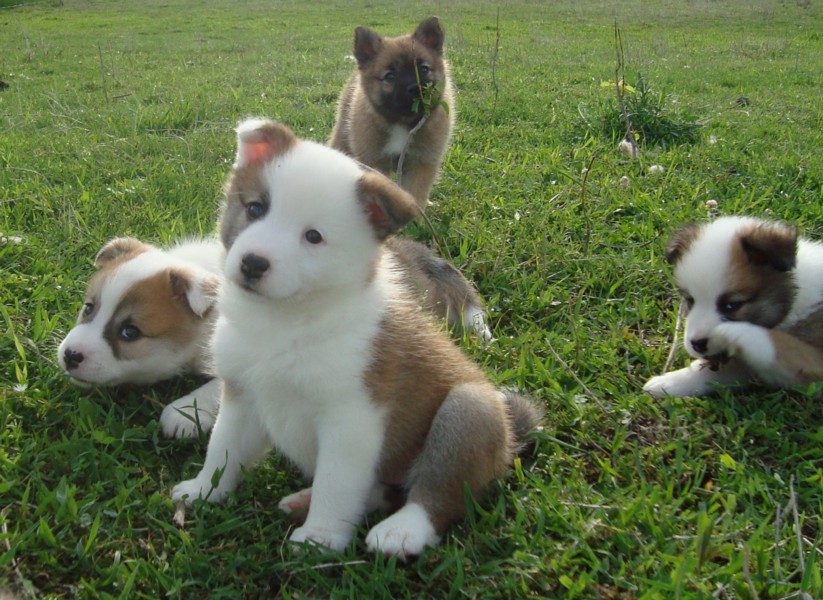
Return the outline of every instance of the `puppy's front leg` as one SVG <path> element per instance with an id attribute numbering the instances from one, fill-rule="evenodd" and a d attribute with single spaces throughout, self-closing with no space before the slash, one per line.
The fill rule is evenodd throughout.
<path id="1" fill-rule="evenodd" d="M 318 453 L 315 473 L 312 485 L 309 511 L 304 525 L 294 530 L 289 540 L 296 543 L 312 541 L 334 551 L 343 551 L 350 542 L 355 527 L 361 522 L 369 496 L 375 484 L 377 466 L 383 439 L 383 428 L 381 414 L 373 407 L 365 407 L 361 410 L 352 410 L 350 405 L 346 410 L 336 411 L 323 417 L 318 426 Z"/>
<path id="2" fill-rule="evenodd" d="M 727 322 L 719 325 L 712 333 L 710 344 L 722 349 L 730 356 L 736 356 L 748 365 L 755 374 L 766 383 L 779 387 L 793 387 L 823 380 L 823 353 L 794 336 L 779 330 L 768 329 L 746 322 Z"/>
<path id="3" fill-rule="evenodd" d="M 429 194 L 433 186 L 438 170 L 438 164 L 422 162 L 418 160 L 411 159 L 407 164 L 402 175 L 402 181 L 397 182 L 414 197 L 421 212 L 425 211 L 429 203 Z"/>
<path id="4" fill-rule="evenodd" d="M 643 390 L 655 398 L 671 397 L 704 396 L 714 393 L 716 385 L 728 385 L 747 382 L 751 377 L 744 365 L 737 361 L 733 360 L 714 369 L 706 359 L 699 359 L 692 362 L 688 367 L 653 377 L 644 385 Z"/>
<path id="5" fill-rule="evenodd" d="M 223 500 L 228 493 L 234 490 L 239 480 L 242 467 L 250 466 L 271 449 L 272 445 L 269 435 L 261 424 L 250 399 L 244 398 L 242 392 L 230 384 L 225 382 L 218 415 L 209 442 L 205 462 L 199 474 L 193 479 L 179 483 L 172 489 L 172 499 L 176 502 L 184 502 L 188 504 L 200 497 L 214 503 Z"/>

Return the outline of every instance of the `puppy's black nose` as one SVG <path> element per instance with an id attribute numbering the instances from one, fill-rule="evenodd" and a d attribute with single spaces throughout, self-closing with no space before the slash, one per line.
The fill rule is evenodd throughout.
<path id="1" fill-rule="evenodd" d="M 66 366 L 67 370 L 72 370 L 78 367 L 82 363 L 84 359 L 84 355 L 80 352 L 74 351 L 68 347 L 64 352 L 64 359 Z"/>
<path id="2" fill-rule="evenodd" d="M 270 267 L 270 262 L 265 258 L 251 253 L 243 256 L 240 269 L 242 274 L 249 279 L 260 279 L 263 275 Z"/>
<path id="3" fill-rule="evenodd" d="M 698 353 L 702 354 L 706 352 L 708 348 L 708 344 L 709 340 L 708 338 L 700 338 L 698 339 L 692 339 L 690 342 L 693 349 Z"/>

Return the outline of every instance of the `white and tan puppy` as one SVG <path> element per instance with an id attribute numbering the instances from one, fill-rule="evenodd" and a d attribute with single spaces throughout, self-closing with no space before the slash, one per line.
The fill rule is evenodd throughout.
<path id="1" fill-rule="evenodd" d="M 312 482 L 311 487 L 281 499 L 280 507 L 290 514 L 309 509 L 305 523 L 290 534 L 291 542 L 312 542 L 333 550 L 344 550 L 367 511 L 379 507 L 402 508 L 372 528 L 365 541 L 370 550 L 406 557 L 438 543 L 448 524 L 465 514 L 464 486 L 476 494 L 507 470 L 524 435 L 535 426 L 540 414 L 524 397 L 499 391 L 420 308 L 394 252 L 384 242 L 417 214 L 414 198 L 382 175 L 327 147 L 298 139 L 284 124 L 252 119 L 239 125 L 236 164 L 227 184 L 219 231 L 228 253 L 214 341 L 215 368 L 224 385 L 219 414 L 211 436 L 203 469 L 196 477 L 173 487 L 174 501 L 221 500 L 237 486 L 242 471 L 274 448 L 293 461 Z"/>
<path id="2" fill-rule="evenodd" d="M 209 239 L 185 242 L 163 250 L 131 238 L 115 238 L 100 249 L 95 261 L 99 269 L 90 280 L 78 321 L 60 344 L 57 357 L 60 367 L 79 385 L 113 386 L 126 383 L 151 384 L 186 372 L 205 373 L 210 362 L 209 339 L 213 330 L 214 310 L 221 278 L 224 250 L 218 239 Z M 195 435 L 199 427 L 209 430 L 216 416 L 220 390 L 219 382 L 211 381 L 196 390 L 166 406 L 159 420 L 163 431 L 168 436 L 187 437 Z"/>
<path id="3" fill-rule="evenodd" d="M 708 224 L 686 226 L 676 233 L 669 245 L 667 259 L 674 267 L 674 276 L 688 311 L 685 330 L 685 348 L 696 360 L 688 367 L 651 378 L 643 389 L 654 396 L 702 396 L 715 391 L 716 385 L 743 384 L 755 379 L 780 389 L 823 381 L 823 245 L 799 237 L 794 228 L 782 223 L 742 217 L 722 217 Z"/>

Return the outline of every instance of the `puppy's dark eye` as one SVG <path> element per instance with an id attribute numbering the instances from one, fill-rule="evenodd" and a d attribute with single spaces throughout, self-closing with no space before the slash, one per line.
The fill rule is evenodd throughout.
<path id="1" fill-rule="evenodd" d="M 262 218 L 266 214 L 267 210 L 266 205 L 259 201 L 252 201 L 245 205 L 247 218 L 253 221 Z"/>
<path id="2" fill-rule="evenodd" d="M 383 81 L 390 83 L 394 82 L 396 78 L 396 73 L 391 70 L 386 72 L 383 76 Z"/>
<path id="3" fill-rule="evenodd" d="M 728 316 L 732 315 L 740 310 L 746 302 L 740 301 L 725 301 L 720 304 L 719 309 L 721 313 Z"/>
<path id="4" fill-rule="evenodd" d="M 695 302 L 693 297 L 687 295 L 683 295 L 682 299 L 684 304 L 685 304 L 687 310 L 691 310 L 693 307 Z"/>
<path id="5" fill-rule="evenodd" d="M 126 342 L 132 342 L 137 340 L 143 335 L 139 328 L 131 324 L 127 324 L 122 327 L 119 333 L 120 339 Z"/>
<path id="6" fill-rule="evenodd" d="M 90 302 L 86 302 L 83 307 L 82 311 L 82 315 L 84 316 L 88 316 L 94 311 L 95 307 L 94 303 Z"/>
<path id="7" fill-rule="evenodd" d="M 431 72 L 431 68 L 428 65 L 422 64 L 417 66 L 420 75 L 427 75 Z"/>
<path id="8" fill-rule="evenodd" d="M 317 230 L 311 229 L 305 232 L 304 237 L 309 244 L 320 244 L 323 240 L 323 236 Z"/>

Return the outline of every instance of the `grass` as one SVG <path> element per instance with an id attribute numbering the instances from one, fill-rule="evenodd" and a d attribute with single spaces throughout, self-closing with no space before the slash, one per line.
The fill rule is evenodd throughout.
<path id="1" fill-rule="evenodd" d="M 742 213 L 788 219 L 818 238 L 823 175 L 823 11 L 819 3 L 761 0 L 740 4 L 699 0 L 599 2 L 456 2 L 403 5 L 386 2 L 270 3 L 69 1 L 0 8 L 0 117 L 0 585 L 22 597 L 139 598 L 325 597 L 811 598 L 823 596 L 821 512 L 823 508 L 823 414 L 811 391 L 729 391 L 716 398 L 654 401 L 639 392 L 644 380 L 662 370 L 673 332 L 677 303 L 662 255 L 667 236 L 680 222 L 706 219 L 705 201 L 715 199 L 722 215 Z M 192 384 L 175 380 L 152 388 L 80 390 L 61 377 L 53 355 L 78 310 L 95 251 L 110 237 L 129 234 L 158 243 L 213 230 L 220 188 L 234 156 L 233 124 L 246 115 L 267 115 L 286 121 L 301 135 L 323 141 L 332 129 L 335 98 L 353 64 L 347 60 L 353 27 L 361 23 L 390 34 L 408 31 L 428 14 L 439 14 L 445 25 L 457 97 L 458 128 L 429 212 L 438 242 L 487 298 L 496 340 L 487 347 L 467 339 L 463 347 L 502 384 L 521 386 L 547 405 L 547 418 L 533 454 L 478 502 L 439 546 L 408 565 L 366 554 L 362 536 L 342 555 L 292 554 L 285 543 L 291 523 L 275 508 L 278 498 L 302 485 L 295 471 L 275 456 L 253 471 L 224 506 L 195 506 L 184 531 L 171 526 L 170 487 L 197 472 L 207 442 L 164 440 L 157 425 L 160 408 Z M 580 136 L 575 122 L 612 99 L 601 83 L 615 72 L 614 19 L 621 28 L 628 76 L 641 72 L 653 90 L 666 90 L 664 111 L 687 109 L 702 124 L 695 144 L 642 147 L 639 162 L 627 161 L 608 140 Z M 429 241 L 433 232 L 415 223 L 408 234 Z M 667 168 L 661 177 L 642 176 L 652 162 Z"/>

